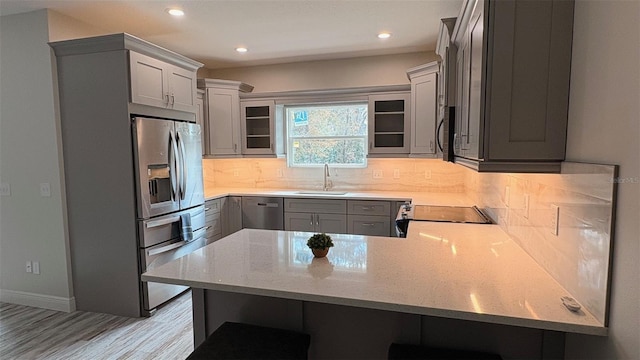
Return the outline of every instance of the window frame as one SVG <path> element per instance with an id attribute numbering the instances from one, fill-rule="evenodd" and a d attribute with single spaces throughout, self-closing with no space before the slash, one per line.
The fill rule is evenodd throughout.
<path id="1" fill-rule="evenodd" d="M 325 139 L 329 140 L 334 139 L 342 140 L 355 139 L 364 139 L 364 161 L 360 164 L 328 164 L 332 167 L 339 168 L 366 168 L 368 165 L 368 150 L 369 133 L 368 129 L 369 125 L 368 102 L 369 104 L 368 96 L 349 96 L 345 97 L 335 98 L 335 97 L 316 100 L 310 100 L 312 99 L 281 101 L 277 104 L 282 105 L 282 112 L 283 120 L 285 124 L 284 129 L 287 166 L 294 168 L 316 168 L 323 167 L 325 164 L 314 164 L 302 165 L 293 163 L 293 143 L 292 139 L 314 139 L 314 137 L 291 137 L 289 132 L 290 128 L 290 122 L 287 116 L 287 109 L 293 107 L 333 105 L 363 105 L 367 110 L 367 130 L 363 136 L 329 136 L 317 137 L 317 139 Z"/>

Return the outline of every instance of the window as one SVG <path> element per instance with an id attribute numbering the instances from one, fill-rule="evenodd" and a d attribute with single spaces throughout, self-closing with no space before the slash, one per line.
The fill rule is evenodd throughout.
<path id="1" fill-rule="evenodd" d="M 287 157 L 289 166 L 298 167 L 311 167 L 325 164 L 342 167 L 365 167 L 367 152 L 367 119 L 368 105 L 365 101 L 355 103 L 344 103 L 297 105 L 284 106 L 287 125 Z"/>

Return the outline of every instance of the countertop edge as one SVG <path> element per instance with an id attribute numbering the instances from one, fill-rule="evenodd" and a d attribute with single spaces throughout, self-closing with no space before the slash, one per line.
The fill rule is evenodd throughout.
<path id="1" fill-rule="evenodd" d="M 399 312 L 420 315 L 472 321 L 538 329 L 598 336 L 607 336 L 609 328 L 585 325 L 564 323 L 545 320 L 539 320 L 519 318 L 489 314 L 475 313 L 449 309 L 432 308 L 381 302 L 359 299 L 352 299 L 313 294 L 305 294 L 294 292 L 246 287 L 185 280 L 175 278 L 173 279 L 142 274 L 142 281 L 147 281 L 188 286 L 195 288 L 252 295 L 276 297 L 284 299 L 316 302 L 329 304 L 359 307 L 380 310 Z"/>
<path id="2" fill-rule="evenodd" d="M 299 193 L 310 190 L 298 189 L 272 189 L 266 188 L 262 189 L 234 188 L 205 188 L 205 201 L 213 200 L 229 196 L 252 196 L 271 197 L 294 198 L 320 199 L 335 200 L 351 200 L 410 201 L 417 204 L 440 205 L 463 206 L 471 206 L 476 204 L 464 193 L 440 193 L 422 192 L 378 190 L 354 191 L 344 190 L 345 194 L 341 195 L 331 194 L 311 194 Z"/>

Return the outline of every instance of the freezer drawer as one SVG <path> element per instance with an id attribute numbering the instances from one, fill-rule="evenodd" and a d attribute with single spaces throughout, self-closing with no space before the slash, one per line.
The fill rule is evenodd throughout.
<path id="1" fill-rule="evenodd" d="M 140 242 L 139 247 L 146 248 L 174 239 L 179 239 L 181 235 L 184 215 L 189 214 L 191 225 L 191 229 L 196 230 L 205 226 L 205 206 L 201 205 L 191 209 L 170 214 L 138 222 L 138 227 Z"/>
<path id="2" fill-rule="evenodd" d="M 140 249 L 141 264 L 146 267 L 142 271 L 147 271 L 193 252 L 211 242 L 205 236 L 206 230 L 203 228 L 195 232 L 194 241 L 186 242 L 179 240 L 171 240 L 148 248 Z M 189 287 L 183 286 L 149 282 L 142 282 L 143 294 L 143 309 L 147 314 L 158 306 L 179 294 Z"/>

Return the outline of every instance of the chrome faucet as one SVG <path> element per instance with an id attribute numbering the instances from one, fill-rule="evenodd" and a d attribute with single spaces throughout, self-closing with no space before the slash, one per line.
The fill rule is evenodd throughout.
<path id="1" fill-rule="evenodd" d="M 325 163 L 324 166 L 324 176 L 323 187 L 323 191 L 329 191 L 332 186 L 331 180 L 327 179 L 330 177 L 330 173 L 328 164 Z"/>

